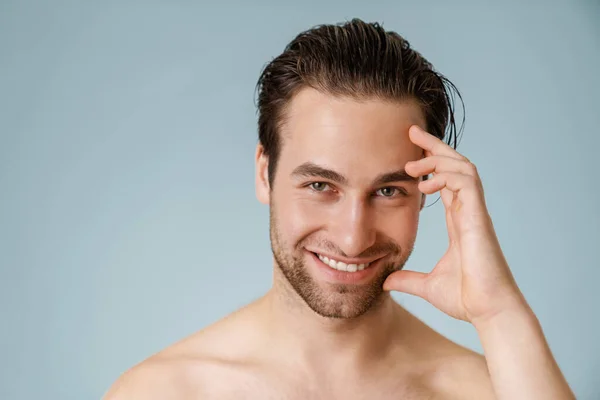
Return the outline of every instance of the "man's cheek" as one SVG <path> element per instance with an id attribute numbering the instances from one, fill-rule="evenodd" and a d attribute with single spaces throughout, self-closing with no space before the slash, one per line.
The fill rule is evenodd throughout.
<path id="1" fill-rule="evenodd" d="M 414 240 L 417 232 L 419 217 L 419 213 L 418 208 L 410 207 L 395 209 L 394 212 L 383 213 L 379 214 L 377 224 L 378 228 L 396 241 L 401 244 Z"/>
<path id="2" fill-rule="evenodd" d="M 294 202 L 285 210 L 281 210 L 280 223 L 283 228 L 290 239 L 295 242 L 302 240 L 313 232 L 318 231 L 324 224 L 327 219 L 326 214 L 320 208 L 306 202 Z"/>

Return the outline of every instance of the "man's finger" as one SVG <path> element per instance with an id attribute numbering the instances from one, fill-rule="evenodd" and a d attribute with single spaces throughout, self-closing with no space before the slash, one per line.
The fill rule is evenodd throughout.
<path id="1" fill-rule="evenodd" d="M 466 160 L 466 158 L 441 140 L 427 132 L 417 125 L 412 125 L 409 130 L 409 137 L 412 142 L 433 155 L 440 155 L 462 160 Z"/>
<path id="2" fill-rule="evenodd" d="M 476 168 L 473 164 L 467 161 L 446 156 L 433 155 L 415 161 L 411 161 L 406 164 L 406 171 L 410 176 L 418 177 L 428 175 L 433 173 L 454 172 L 475 177 L 478 176 Z"/>
<path id="3" fill-rule="evenodd" d="M 447 172 L 443 172 L 435 175 L 430 179 L 419 182 L 419 190 L 426 194 L 432 194 L 444 188 L 447 188 L 453 192 L 463 194 L 465 190 L 473 193 L 474 194 L 480 191 L 481 186 L 477 178 L 472 176 L 459 173 Z"/>

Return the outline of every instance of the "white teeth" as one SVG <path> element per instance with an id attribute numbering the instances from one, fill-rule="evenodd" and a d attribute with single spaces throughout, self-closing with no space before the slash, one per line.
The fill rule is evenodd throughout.
<path id="1" fill-rule="evenodd" d="M 354 272 L 358 271 L 363 270 L 370 265 L 370 263 L 356 264 L 348 264 L 328 258 L 319 254 L 317 254 L 320 260 L 327 265 L 334 269 L 347 272 Z"/>
<path id="2" fill-rule="evenodd" d="M 337 262 L 337 267 L 335 268 L 341 271 L 347 271 L 347 269 L 348 265 L 342 262 Z"/>

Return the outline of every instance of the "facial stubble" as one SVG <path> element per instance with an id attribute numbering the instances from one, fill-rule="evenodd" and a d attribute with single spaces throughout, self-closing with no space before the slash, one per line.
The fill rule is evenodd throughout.
<path id="1" fill-rule="evenodd" d="M 367 284 L 358 285 L 325 283 L 325 288 L 311 276 L 305 263 L 304 241 L 300 241 L 291 252 L 283 239 L 279 229 L 278 219 L 272 203 L 270 209 L 270 236 L 272 250 L 276 264 L 291 287 L 310 309 L 321 316 L 329 318 L 355 318 L 360 316 L 380 304 L 386 294 L 383 289 L 383 284 L 390 274 L 403 268 L 412 251 L 412 244 L 404 253 L 397 244 L 389 243 L 381 246 L 392 250 L 390 259 L 394 262 L 388 262 L 383 265 L 379 274 Z"/>

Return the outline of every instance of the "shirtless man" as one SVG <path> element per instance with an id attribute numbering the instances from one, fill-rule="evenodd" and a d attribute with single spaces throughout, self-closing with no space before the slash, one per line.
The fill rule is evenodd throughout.
<path id="1" fill-rule="evenodd" d="M 259 142 L 256 152 L 256 193 L 259 200 L 270 207 L 270 234 L 274 263 L 272 288 L 264 296 L 213 325 L 169 347 L 125 372 L 107 393 L 105 399 L 425 399 L 573 399 L 573 395 L 553 357 L 536 318 L 517 286 L 499 245 L 486 206 L 481 182 L 474 164 L 455 150 L 457 133 L 449 91 L 455 88 L 400 36 L 356 19 L 342 25 L 320 26 L 301 34 L 265 68 L 259 80 Z M 402 269 L 412 251 L 425 196 L 439 192 L 444 206 L 450 246 L 437 265 L 427 274 Z M 390 290 L 420 296 L 450 316 L 470 322 L 478 332 L 485 357 L 444 338 L 401 307 L 390 297 Z"/>

